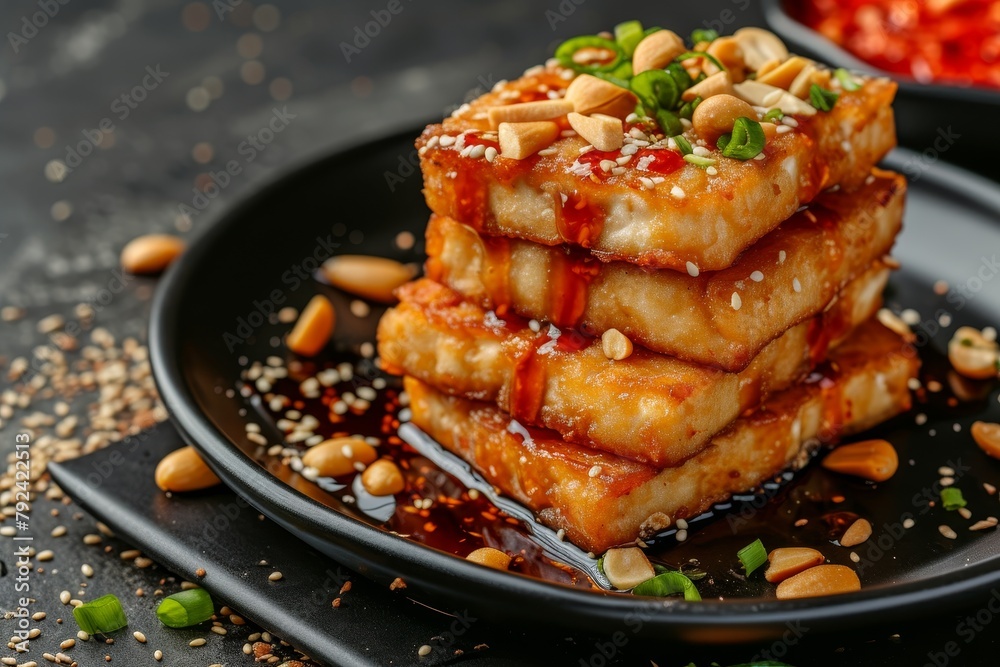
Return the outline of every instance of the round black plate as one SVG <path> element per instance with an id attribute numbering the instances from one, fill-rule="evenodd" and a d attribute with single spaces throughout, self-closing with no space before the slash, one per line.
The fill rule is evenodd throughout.
<path id="1" fill-rule="evenodd" d="M 1000 583 L 1000 537 L 995 532 L 964 535 L 953 543 L 936 534 L 943 509 L 924 514 L 914 494 L 937 479 L 937 467 L 960 457 L 967 497 L 983 495 L 980 482 L 1000 480 L 1000 463 L 985 458 L 966 433 L 974 418 L 1000 419 L 995 392 L 953 410 L 924 406 L 931 420 L 915 427 L 913 412 L 885 425 L 879 432 L 897 445 L 904 463 L 896 478 L 876 491 L 859 490 L 876 527 L 913 513 L 919 530 L 891 542 L 874 560 L 863 591 L 851 595 L 792 602 L 749 597 L 688 603 L 676 599 L 652 601 L 553 584 L 515 574 L 494 571 L 394 535 L 328 508 L 305 485 L 285 483 L 288 477 L 251 459 L 244 427 L 254 408 L 238 394 L 226 391 L 238 385 L 243 354 L 257 360 L 273 353 L 288 325 L 270 324 L 259 314 L 278 305 L 304 306 L 316 288 L 295 274 L 331 252 L 393 255 L 407 261 L 419 259 L 419 246 L 408 253 L 393 251 L 396 234 L 407 229 L 420 237 L 427 216 L 412 144 L 416 130 L 306 164 L 267 185 L 216 221 L 169 272 L 157 293 L 151 332 L 153 368 L 163 398 L 184 439 L 199 449 L 224 481 L 266 515 L 337 561 L 385 584 L 401 576 L 411 597 L 448 610 L 466 609 L 478 617 L 614 632 L 621 629 L 627 636 L 707 642 L 762 641 L 780 637 L 792 622 L 818 633 L 914 614 L 935 613 Z M 925 346 L 929 372 L 946 374 L 940 355 L 955 325 L 1000 322 L 1000 281 L 995 251 L 1000 250 L 1000 198 L 992 185 L 953 168 L 935 164 L 912 183 L 906 225 L 895 254 L 905 266 L 891 282 L 888 304 L 919 309 L 927 329 L 940 329 Z M 361 340 L 363 327 L 343 317 L 337 336 Z M 930 286 L 940 279 L 960 288 L 951 295 L 936 295 Z M 888 163 L 897 168 L 913 155 L 897 152 Z M 934 324 L 945 315 L 953 320 L 949 328 Z"/>
<path id="2" fill-rule="evenodd" d="M 921 152 L 928 151 L 928 160 L 915 159 L 914 166 L 926 161 L 934 161 L 944 153 L 948 153 L 948 160 L 973 165 L 982 164 L 983 150 L 1000 149 L 1000 134 L 979 132 L 977 128 L 987 127 L 1000 111 L 1000 92 L 984 87 L 967 87 L 939 84 L 928 84 L 877 69 L 861 60 L 820 34 L 791 17 L 784 9 L 785 0 L 764 0 L 763 7 L 767 23 L 794 51 L 831 65 L 893 78 L 900 84 L 895 105 L 897 132 L 901 144 Z"/>

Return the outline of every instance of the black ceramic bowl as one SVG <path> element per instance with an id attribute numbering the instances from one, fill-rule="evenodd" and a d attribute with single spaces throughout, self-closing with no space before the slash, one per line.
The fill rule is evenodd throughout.
<path id="1" fill-rule="evenodd" d="M 786 0 L 763 0 L 764 13 L 770 28 L 786 42 L 791 50 L 833 66 L 890 77 L 898 82 L 899 88 L 895 104 L 897 132 L 900 144 L 917 152 L 919 157 L 905 173 L 909 177 L 922 172 L 924 167 L 942 158 L 996 178 L 1000 175 L 1000 168 L 988 157 L 992 151 L 1000 150 L 1000 134 L 990 129 L 1000 113 L 1000 92 L 984 88 L 921 83 L 914 79 L 880 70 L 859 59 L 822 35 L 796 20 L 785 10 Z"/>

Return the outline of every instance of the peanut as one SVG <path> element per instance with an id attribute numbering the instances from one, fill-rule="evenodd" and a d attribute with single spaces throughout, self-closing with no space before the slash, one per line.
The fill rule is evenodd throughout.
<path id="1" fill-rule="evenodd" d="M 682 94 L 683 101 L 691 101 L 700 96 L 703 100 L 718 94 L 733 94 L 734 89 L 731 77 L 728 72 L 718 72 L 685 90 Z"/>
<path id="2" fill-rule="evenodd" d="M 980 331 L 972 327 L 964 326 L 956 330 L 948 345 L 948 354 L 949 360 L 956 371 L 962 375 L 971 379 L 985 379 L 995 377 L 998 371 L 998 359 L 1000 359 L 1000 350 L 996 341 L 987 340 Z"/>
<path id="3" fill-rule="evenodd" d="M 734 82 L 740 82 L 745 79 L 746 65 L 743 52 L 739 41 L 730 36 L 714 40 L 706 52 L 716 58 L 729 72 Z M 718 72 L 718 68 L 710 61 L 705 60 L 703 66 L 704 71 L 710 75 Z"/>
<path id="4" fill-rule="evenodd" d="M 632 60 L 634 75 L 649 70 L 662 69 L 671 63 L 678 56 L 687 50 L 682 39 L 672 31 L 666 30 L 659 30 L 643 38 L 635 48 Z"/>
<path id="5" fill-rule="evenodd" d="M 802 547 L 792 547 L 774 549 L 768 556 L 769 564 L 764 576 L 767 581 L 773 583 L 778 583 L 812 567 L 822 564 L 825 560 L 823 554 L 814 549 Z"/>
<path id="6" fill-rule="evenodd" d="M 1000 459 L 1000 424 L 975 421 L 971 428 L 971 433 L 976 443 L 985 453 L 994 458 Z"/>
<path id="7" fill-rule="evenodd" d="M 809 97 L 811 87 L 819 70 L 811 62 L 805 66 L 788 87 L 788 92 L 796 97 L 803 99 Z"/>
<path id="8" fill-rule="evenodd" d="M 841 594 L 860 590 L 861 586 L 858 576 L 851 568 L 842 565 L 825 564 L 812 567 L 781 582 L 776 589 L 776 597 L 781 600 L 794 599 Z"/>
<path id="9" fill-rule="evenodd" d="M 483 547 L 475 550 L 466 556 L 467 560 L 495 569 L 503 571 L 507 570 L 512 559 L 509 555 L 499 550 L 488 547 Z"/>
<path id="10" fill-rule="evenodd" d="M 851 475 L 878 482 L 886 481 L 894 475 L 898 468 L 898 456 L 892 444 L 884 440 L 877 439 L 858 442 L 838 447 L 828 454 L 821 464 L 824 468 L 836 472 Z"/>
<path id="11" fill-rule="evenodd" d="M 692 121 L 695 131 L 707 142 L 715 144 L 719 137 L 732 131 L 735 121 L 741 117 L 746 117 L 752 120 L 757 120 L 757 114 L 749 104 L 732 95 L 720 94 L 702 101 L 696 108 L 693 114 Z"/>
<path id="12" fill-rule="evenodd" d="M 619 361 L 626 359 L 633 353 L 633 345 L 629 338 L 614 327 L 604 332 L 601 339 L 602 350 L 605 356 L 610 360 Z"/>
<path id="13" fill-rule="evenodd" d="M 190 446 L 185 446 L 172 452 L 163 458 L 156 467 L 154 477 L 157 485 L 162 491 L 181 492 L 198 490 L 212 487 L 222 482 L 207 465 L 196 450 Z"/>
<path id="14" fill-rule="evenodd" d="M 732 86 L 733 90 L 732 94 L 755 106 L 767 106 L 768 101 L 781 96 L 785 91 L 779 88 L 751 80 L 748 80 Z"/>
<path id="15" fill-rule="evenodd" d="M 501 123 L 498 131 L 502 157 L 518 160 L 527 158 L 552 144 L 559 135 L 559 127 L 556 123 L 549 121 L 538 121 L 534 122 L 514 123 Z"/>
<path id="16" fill-rule="evenodd" d="M 574 111 L 573 103 L 564 99 L 527 102 L 493 107 L 488 110 L 489 121 L 492 129 L 497 129 L 500 123 L 507 122 L 526 122 L 556 119 Z"/>
<path id="17" fill-rule="evenodd" d="M 805 58 L 798 56 L 790 58 L 777 67 L 764 74 L 757 77 L 758 82 L 788 90 L 798 76 L 811 62 Z"/>
<path id="18" fill-rule="evenodd" d="M 639 100 L 631 91 L 599 78 L 588 74 L 583 74 L 576 77 L 566 90 L 565 100 L 573 104 L 573 111 L 583 115 L 602 114 L 624 119 L 635 110 Z"/>
<path id="19" fill-rule="evenodd" d="M 742 51 L 746 65 L 752 70 L 760 71 L 763 65 L 776 60 L 780 62 L 788 58 L 788 50 L 784 43 L 774 33 L 767 30 L 755 27 L 748 27 L 737 30 L 732 36 L 739 45 Z"/>
<path id="20" fill-rule="evenodd" d="M 184 241 L 177 237 L 164 234 L 151 234 L 138 237 L 129 242 L 122 250 L 120 258 L 122 266 L 126 271 L 136 274 L 156 274 L 161 272 L 185 250 L 186 245 Z"/>
<path id="21" fill-rule="evenodd" d="M 612 585 L 619 590 L 628 590 L 655 576 L 654 569 L 643 551 L 636 547 L 609 549 L 603 556 L 603 571 Z"/>
<path id="22" fill-rule="evenodd" d="M 872 527 L 869 521 L 863 518 L 855 521 L 845 532 L 839 541 L 842 547 L 853 547 L 863 543 L 871 537 L 872 533 Z"/>
<path id="23" fill-rule="evenodd" d="M 569 113 L 568 118 L 569 125 L 582 137 L 600 151 L 614 151 L 620 149 L 624 142 L 623 125 L 621 119 L 601 114 L 594 114 L 588 117 L 577 113 Z"/>
<path id="24" fill-rule="evenodd" d="M 331 338 L 335 322 L 335 313 L 332 305 L 327 298 L 321 295 L 316 295 L 310 301 L 300 315 L 298 320 L 286 339 L 287 347 L 297 354 L 305 356 L 314 356 L 324 348 Z"/>
<path id="25" fill-rule="evenodd" d="M 361 480 L 364 487 L 369 493 L 375 496 L 389 496 L 401 492 L 405 487 L 405 481 L 401 472 L 397 465 L 388 459 L 381 459 L 368 466 L 362 474 Z"/>
<path id="26" fill-rule="evenodd" d="M 378 457 L 376 449 L 360 438 L 341 437 L 324 441 L 310 448 L 302 457 L 303 464 L 316 469 L 322 477 L 339 477 L 356 472 L 355 463 L 359 462 L 365 465 L 372 464 Z"/>
<path id="27" fill-rule="evenodd" d="M 322 266 L 323 275 L 334 287 L 369 300 L 388 304 L 395 303 L 394 290 L 414 277 L 415 273 L 413 268 L 391 259 L 373 256 L 359 255 L 338 255 L 327 260 Z"/>

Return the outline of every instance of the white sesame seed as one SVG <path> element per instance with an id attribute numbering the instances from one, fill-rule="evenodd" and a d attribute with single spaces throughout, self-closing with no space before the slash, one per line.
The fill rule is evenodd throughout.
<path id="1" fill-rule="evenodd" d="M 431 646 L 426 644 L 421 646 L 418 650 L 418 655 L 421 657 L 425 657 L 429 655 L 433 650 Z"/>
<path id="2" fill-rule="evenodd" d="M 640 177 L 639 180 L 642 185 L 646 189 L 650 190 L 654 188 L 654 183 L 650 178 L 646 177 Z"/>
<path id="3" fill-rule="evenodd" d="M 147 639 L 143 633 L 139 631 L 133 632 L 133 637 L 140 643 L 146 643 Z"/>
<path id="4" fill-rule="evenodd" d="M 941 535 L 948 539 L 952 539 L 953 540 L 957 538 L 956 532 L 950 527 L 946 525 L 939 525 L 938 529 Z"/>
<path id="5" fill-rule="evenodd" d="M 924 425 L 928 420 L 927 414 L 922 413 L 918 413 L 915 417 L 915 421 L 916 425 Z M 911 391 L 919 388 L 919 386 L 915 388 L 910 386 Z"/>
<path id="6" fill-rule="evenodd" d="M 796 293 L 800 293 L 802 291 L 802 287 L 800 282 L 798 278 L 796 277 L 795 277 L 792 282 L 793 289 Z"/>
<path id="7" fill-rule="evenodd" d="M 697 277 L 700 272 L 699 268 L 691 261 L 686 261 L 686 268 L 689 275 L 693 277 Z"/>
<path id="8" fill-rule="evenodd" d="M 960 515 L 963 518 L 967 520 L 971 519 L 973 513 L 966 507 L 962 507 L 957 510 Z"/>
<path id="9" fill-rule="evenodd" d="M 675 524 L 678 530 L 687 530 L 689 526 L 688 525 L 687 521 L 684 519 L 678 519 Z"/>
<path id="10" fill-rule="evenodd" d="M 671 195 L 676 198 L 680 199 L 685 198 L 686 195 L 684 190 L 678 186 L 674 185 L 671 189 Z"/>
<path id="11" fill-rule="evenodd" d="M 683 542 L 687 540 L 688 536 L 688 531 L 684 529 L 676 531 L 675 537 L 678 542 Z"/>
<path id="12" fill-rule="evenodd" d="M 441 135 L 439 142 L 442 147 L 448 147 L 454 144 L 456 140 L 455 136 L 447 135 Z"/>
<path id="13" fill-rule="evenodd" d="M 86 577 L 90 578 L 94 576 L 94 571 L 92 567 L 88 564 L 82 564 L 81 567 L 81 573 Z"/>
<path id="14" fill-rule="evenodd" d="M 778 125 L 776 129 L 776 134 L 782 134 L 787 133 L 793 131 L 793 129 L 786 125 Z"/>
<path id="15" fill-rule="evenodd" d="M 623 156 L 632 156 L 638 151 L 639 147 L 634 145 L 630 143 L 623 146 L 621 152 Z"/>
<path id="16" fill-rule="evenodd" d="M 734 310 L 740 310 L 742 304 L 742 300 L 739 294 L 734 291 L 731 298 L 731 305 Z"/>
<path id="17" fill-rule="evenodd" d="M 202 638 L 198 638 L 189 642 L 189 647 L 199 647 L 203 646 L 207 643 L 206 639 Z"/>
<path id="18" fill-rule="evenodd" d="M 778 259 L 778 263 L 781 264 L 786 260 L 787 255 L 786 251 L 782 250 L 780 251 L 779 252 Z"/>
<path id="19" fill-rule="evenodd" d="M 857 563 L 861 561 L 860 556 L 855 552 L 851 552 L 850 555 L 852 562 Z"/>
<path id="20" fill-rule="evenodd" d="M 477 144 L 472 147 L 469 153 L 469 157 L 473 159 L 478 159 L 484 157 L 486 150 L 486 146 L 482 144 Z"/>
<path id="21" fill-rule="evenodd" d="M 614 175 L 621 175 L 625 173 L 626 171 L 626 167 L 622 167 L 618 166 L 620 167 L 615 167 L 610 171 Z"/>
<path id="22" fill-rule="evenodd" d="M 955 476 L 955 471 L 953 468 L 946 466 L 941 466 L 938 470 L 938 474 L 942 476 Z"/>
<path id="23" fill-rule="evenodd" d="M 910 529 L 915 525 L 915 521 L 911 518 L 908 518 L 903 521 L 903 527 L 906 529 Z"/>
<path id="24" fill-rule="evenodd" d="M 588 472 L 589 477 L 594 478 L 600 474 L 602 470 L 601 466 L 597 465 L 593 465 Z"/>
<path id="25" fill-rule="evenodd" d="M 275 582 L 280 581 L 283 577 L 282 572 L 276 571 L 271 573 L 268 577 L 268 581 Z"/>
<path id="26" fill-rule="evenodd" d="M 490 146 L 485 149 L 484 155 L 487 161 L 491 163 L 494 162 L 495 158 L 498 156 L 498 152 L 496 148 Z"/>
<path id="27" fill-rule="evenodd" d="M 942 487 L 948 487 L 954 485 L 955 481 L 954 477 L 945 476 L 940 479 L 939 482 Z"/>
<path id="28" fill-rule="evenodd" d="M 784 125 L 792 127 L 797 127 L 800 125 L 795 118 L 786 114 L 782 119 L 781 122 Z"/>
<path id="29" fill-rule="evenodd" d="M 758 270 L 751 273 L 750 275 L 750 279 L 755 282 L 760 282 L 765 278 L 762 272 Z"/>
<path id="30" fill-rule="evenodd" d="M 562 529 L 557 530 L 556 537 L 558 540 L 563 541 L 565 537 L 565 529 L 560 528 Z"/>
<path id="31" fill-rule="evenodd" d="M 608 172 L 612 169 L 618 165 L 612 160 L 601 160 L 599 164 L 600 167 L 603 171 Z"/>

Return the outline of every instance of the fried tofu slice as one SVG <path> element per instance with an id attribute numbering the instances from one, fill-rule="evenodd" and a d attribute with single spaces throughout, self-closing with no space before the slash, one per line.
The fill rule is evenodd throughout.
<path id="1" fill-rule="evenodd" d="M 892 106 L 897 84 L 883 78 L 862 78 L 858 91 L 843 91 L 831 111 L 787 116 L 777 134 L 767 142 L 762 159 L 739 160 L 721 156 L 713 141 L 705 141 L 690 128 L 683 133 L 687 141 L 717 161 L 709 170 L 686 162 L 670 139 L 625 122 L 621 149 L 610 151 L 587 150 L 588 142 L 572 131 L 565 117 L 552 119 L 564 132 L 549 147 L 521 160 L 499 155 L 499 135 L 491 129 L 488 110 L 497 106 L 563 96 L 574 73 L 555 65 L 537 69 L 514 81 L 502 83 L 439 124 L 429 125 L 416 142 L 424 178 L 426 202 L 434 213 L 455 219 L 485 233 L 523 239 L 546 245 L 572 244 L 588 249 L 601 260 L 622 260 L 645 266 L 686 271 L 689 264 L 701 271 L 720 270 L 732 265 L 740 253 L 826 189 L 839 184 L 850 190 L 863 183 L 872 167 L 896 144 Z"/>
<path id="2" fill-rule="evenodd" d="M 855 327 L 878 310 L 889 270 L 878 264 L 848 286 L 822 315 L 796 326 L 768 345 L 742 373 L 733 373 L 686 362 L 638 347 L 626 360 L 614 361 L 605 356 L 600 340 L 548 326 L 536 332 L 520 318 L 501 320 L 496 314 L 463 301 L 458 293 L 425 278 L 400 289 L 401 303 L 382 317 L 378 330 L 379 352 L 383 366 L 391 372 L 414 376 L 444 392 L 472 399 L 492 402 L 523 423 L 553 429 L 569 441 L 661 467 L 679 464 L 702 449 L 709 439 L 745 411 L 757 406 L 761 399 L 794 383 Z"/>
<path id="3" fill-rule="evenodd" d="M 556 432 L 524 426 L 492 405 L 446 395 L 411 377 L 404 380 L 413 411 L 413 423 L 449 450 L 472 464 L 489 482 L 534 511 L 541 521 L 556 530 L 564 529 L 568 540 L 593 553 L 651 536 L 681 519 L 690 519 L 733 494 L 749 490 L 788 467 L 801 467 L 815 448 L 849 434 L 860 432 L 910 408 L 911 399 L 906 382 L 917 374 L 918 357 L 903 339 L 873 320 L 862 325 L 824 364 L 804 381 L 770 398 L 761 409 L 734 422 L 702 451 L 679 466 L 660 469 L 562 441 Z"/>
<path id="4" fill-rule="evenodd" d="M 876 170 L 858 192 L 826 192 L 746 251 L 728 269 L 691 276 L 672 271 L 652 271 L 624 262 L 601 263 L 584 251 L 566 246 L 551 247 L 505 237 L 483 236 L 449 218 L 433 215 L 427 230 L 427 275 L 486 308 L 509 308 L 521 316 L 551 322 L 560 327 L 576 327 L 599 336 L 614 327 L 651 350 L 734 372 L 744 369 L 766 344 L 789 328 L 819 313 L 840 289 L 889 252 L 901 227 L 905 195 L 905 179 L 897 174 Z"/>

